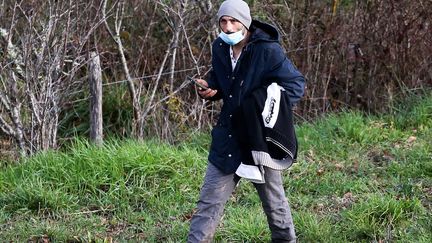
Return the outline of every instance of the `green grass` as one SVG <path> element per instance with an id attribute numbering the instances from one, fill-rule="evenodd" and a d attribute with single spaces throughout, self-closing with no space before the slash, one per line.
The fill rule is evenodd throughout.
<path id="1" fill-rule="evenodd" d="M 17 242 L 49 240 L 55 242 L 128 242 L 184 242 L 188 232 L 189 220 L 195 208 L 206 165 L 207 150 L 210 140 L 208 135 L 199 134 L 191 140 L 175 146 L 155 141 L 140 142 L 112 140 L 99 147 L 94 146 L 82 139 L 76 139 L 68 149 L 42 153 L 14 164 L 2 162 L 0 174 L 0 240 Z M 392 113 L 380 116 L 366 116 L 356 112 L 333 114 L 312 123 L 303 124 L 297 128 L 300 150 L 298 163 L 284 173 L 284 184 L 291 207 L 298 236 L 301 242 L 432 242 L 432 143 L 432 96 L 426 95 L 421 98 L 412 99 L 395 108 Z M 248 181 L 242 181 L 226 206 L 225 214 L 215 236 L 215 242 L 269 242 L 270 234 L 258 197 L 253 186 Z"/>

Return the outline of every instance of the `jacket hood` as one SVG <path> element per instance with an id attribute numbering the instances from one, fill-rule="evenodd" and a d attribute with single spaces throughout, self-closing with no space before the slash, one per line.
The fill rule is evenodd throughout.
<path id="1" fill-rule="evenodd" d="M 252 33 L 249 42 L 265 41 L 270 42 L 279 42 L 280 37 L 279 33 L 275 27 L 271 25 L 257 20 L 253 20 L 249 29 Z"/>

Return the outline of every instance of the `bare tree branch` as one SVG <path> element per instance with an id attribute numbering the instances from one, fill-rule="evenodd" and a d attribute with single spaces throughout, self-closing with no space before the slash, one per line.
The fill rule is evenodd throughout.
<path id="1" fill-rule="evenodd" d="M 107 4 L 107 0 L 103 0 L 102 16 L 107 30 L 117 45 L 117 48 L 119 52 L 123 69 L 125 73 L 128 83 L 128 87 L 131 99 L 134 112 L 134 123 L 135 131 L 139 131 L 143 129 L 138 125 L 141 124 L 139 120 L 141 116 L 141 108 L 138 95 L 137 94 L 134 82 L 131 77 L 126 59 L 124 52 L 124 48 L 120 36 L 120 32 L 124 11 L 124 1 L 119 1 L 116 12 L 116 17 L 114 21 L 115 28 L 115 32 L 112 31 L 108 23 L 107 18 L 106 12 Z M 137 133 L 140 138 L 142 137 L 141 132 Z"/>

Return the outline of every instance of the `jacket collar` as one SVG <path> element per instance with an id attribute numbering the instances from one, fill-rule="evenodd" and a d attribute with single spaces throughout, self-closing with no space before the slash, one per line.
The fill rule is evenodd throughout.
<path id="1" fill-rule="evenodd" d="M 216 54 L 218 59 L 221 60 L 226 69 L 232 70 L 229 50 L 230 46 L 224 42 L 221 38 L 217 38 L 219 39 L 216 39 L 215 43 L 217 50 L 213 53 Z"/>

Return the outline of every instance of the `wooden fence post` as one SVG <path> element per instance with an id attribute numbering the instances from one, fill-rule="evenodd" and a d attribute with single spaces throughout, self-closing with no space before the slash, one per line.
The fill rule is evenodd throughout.
<path id="1" fill-rule="evenodd" d="M 90 52 L 89 73 L 90 98 L 90 138 L 96 145 L 101 145 L 103 141 L 103 132 L 102 127 L 103 123 L 102 116 L 102 74 L 99 55 L 95 52 Z"/>

